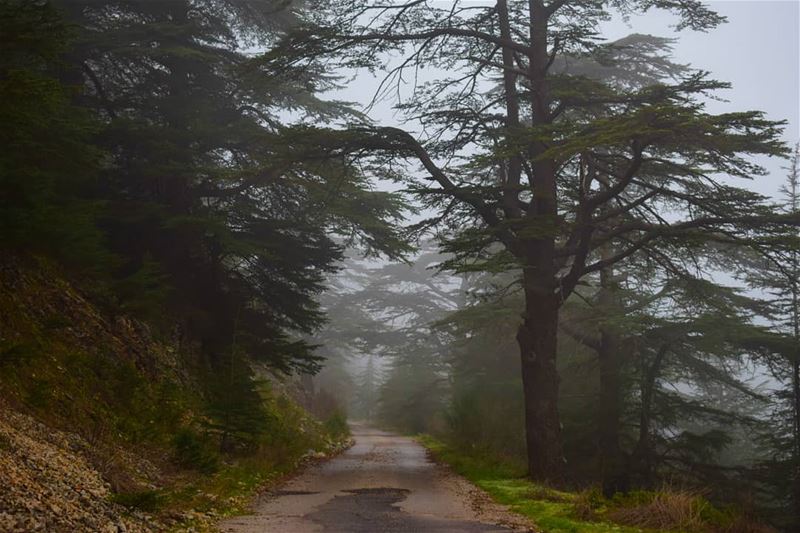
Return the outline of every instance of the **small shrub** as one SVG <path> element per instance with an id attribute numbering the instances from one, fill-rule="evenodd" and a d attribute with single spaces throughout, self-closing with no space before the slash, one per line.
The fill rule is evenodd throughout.
<path id="1" fill-rule="evenodd" d="M 154 490 L 145 490 L 143 491 L 137 491 L 126 493 L 121 493 L 113 494 L 110 499 L 114 502 L 130 509 L 135 509 L 147 512 L 155 512 L 164 507 L 166 498 L 158 491 Z"/>
<path id="2" fill-rule="evenodd" d="M 705 509 L 711 505 L 702 497 L 690 491 L 678 490 L 662 490 L 654 493 L 634 493 L 628 496 L 624 506 L 615 508 L 609 511 L 608 518 L 618 523 L 637 527 L 654 529 L 700 531 L 708 530 L 707 524 L 703 517 Z"/>
<path id="3" fill-rule="evenodd" d="M 173 440 L 174 452 L 176 462 L 184 467 L 194 469 L 207 474 L 213 473 L 218 469 L 219 463 L 219 456 L 210 440 L 202 436 L 195 431 L 189 428 L 182 428 L 175 436 Z"/>
<path id="4" fill-rule="evenodd" d="M 590 491 L 583 491 L 578 493 L 577 497 L 573 504 L 573 516 L 577 519 L 583 521 L 594 521 L 598 518 L 595 509 L 595 501 Z"/>
<path id="5" fill-rule="evenodd" d="M 600 519 L 600 515 L 605 509 L 608 502 L 603 495 L 599 488 L 591 488 L 577 493 L 572 501 L 572 516 L 581 521 L 596 521 Z M 562 497 L 561 502 L 569 501 Z"/>
<path id="6" fill-rule="evenodd" d="M 19 365 L 33 359 L 38 355 L 39 351 L 35 345 L 31 343 L 19 342 L 2 342 L 0 345 L 0 366 L 10 365 Z"/>
<path id="7" fill-rule="evenodd" d="M 33 379 L 30 384 L 27 391 L 26 403 L 36 409 L 44 410 L 51 406 L 53 399 L 53 388 L 52 384 L 46 381 Z"/>
<path id="8" fill-rule="evenodd" d="M 337 410 L 328 417 L 324 423 L 324 429 L 333 437 L 339 439 L 348 436 L 350 433 L 346 416 L 342 412 Z"/>
<path id="9" fill-rule="evenodd" d="M 72 321 L 66 316 L 62 314 L 58 313 L 50 313 L 47 317 L 43 319 L 42 324 L 43 328 L 47 330 L 60 330 L 68 327 L 72 325 Z"/>

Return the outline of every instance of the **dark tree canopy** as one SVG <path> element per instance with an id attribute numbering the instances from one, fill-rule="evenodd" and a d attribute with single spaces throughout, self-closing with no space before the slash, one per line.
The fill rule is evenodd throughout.
<path id="1" fill-rule="evenodd" d="M 775 213 L 766 198 L 732 181 L 764 174 L 748 157 L 755 155 L 783 155 L 786 149 L 778 138 L 782 127 L 755 111 L 715 114 L 706 111 L 703 98 L 728 85 L 711 79 L 708 74 L 672 65 L 665 56 L 667 42 L 638 35 L 617 43 L 605 43 L 598 35 L 599 24 L 616 11 L 624 14 L 664 8 L 679 15 L 681 28 L 708 31 L 724 20 L 701 2 L 622 1 L 618 2 L 539 1 L 523 2 L 500 0 L 487 6 L 458 1 L 444 7 L 423 0 L 388 4 L 341 1 L 319 3 L 266 57 L 274 71 L 321 65 L 376 71 L 388 57 L 395 57 L 378 96 L 396 95 L 395 107 L 423 133 L 378 125 L 355 125 L 339 132 L 321 132 L 328 137 L 339 134 L 341 152 L 397 168 L 404 163 L 418 164 L 420 172 L 408 172 L 408 189 L 437 216 L 422 225 L 436 227 L 458 270 L 521 268 L 526 305 L 518 337 L 522 357 L 531 474 L 542 479 L 559 479 L 563 467 L 557 405 L 556 337 L 559 308 L 584 278 L 639 253 L 671 267 L 668 250 L 691 248 L 709 240 L 745 245 L 775 236 L 789 218 Z M 404 96 L 401 84 L 416 71 L 426 73 L 409 96 Z"/>
<path id="2" fill-rule="evenodd" d="M 800 523 L 800 183 L 796 149 L 780 200 L 763 195 L 761 158 L 791 155 L 781 139 L 785 123 L 753 110 L 714 113 L 709 102 L 730 84 L 672 58 L 674 40 L 637 32 L 611 42 L 600 32 L 607 21 L 660 10 L 674 15 L 679 31 L 712 31 L 726 19 L 697 0 L 398 0 L 47 0 L 0 0 L 0 265 L 53 264 L 108 324 L 128 322 L 171 349 L 198 390 L 192 405 L 169 415 L 193 412 L 191 425 L 175 429 L 173 447 L 194 456 L 194 467 L 209 475 L 225 459 L 262 448 L 276 420 L 261 376 L 278 377 L 308 411 L 347 433 L 341 408 L 406 432 L 436 434 L 471 458 L 511 467 L 521 485 L 599 487 L 568 503 L 578 513 L 607 517 L 612 506 L 652 496 L 668 480 L 706 491 L 711 499 L 758 508 L 788 530 Z M 369 74 L 378 76 L 378 89 L 361 109 L 328 96 Z M 26 368 L 4 335 L 0 339 L 0 368 Z M 393 124 L 371 120 L 368 111 L 378 102 L 392 104 Z M 182 400 L 148 387 L 155 405 Z M 211 434 L 221 450 L 204 457 Z"/>
<path id="3" fill-rule="evenodd" d="M 402 217 L 403 203 L 395 195 L 371 190 L 370 178 L 345 160 L 320 162 L 308 156 L 302 144 L 302 132 L 282 124 L 279 114 L 289 112 L 322 122 L 352 113 L 339 103 L 321 101 L 315 94 L 331 85 L 319 72 L 300 72 L 275 79 L 265 78 L 247 53 L 248 46 L 266 46 L 295 21 L 296 14 L 279 3 L 264 1 L 242 2 L 137 1 L 125 2 L 57 1 L 73 31 L 72 45 L 64 58 L 63 81 L 76 87 L 75 103 L 96 115 L 96 144 L 105 156 L 92 194 L 106 205 L 99 223 L 118 262 L 113 274 L 119 307 L 158 318 L 164 306 L 183 318 L 182 329 L 199 338 L 212 353 L 224 352 L 234 337 L 253 354 L 284 370 L 317 368 L 318 360 L 298 335 L 312 331 L 324 318 L 315 300 L 342 253 L 330 234 L 342 234 L 376 252 L 397 253 L 404 248 L 392 224 Z"/>

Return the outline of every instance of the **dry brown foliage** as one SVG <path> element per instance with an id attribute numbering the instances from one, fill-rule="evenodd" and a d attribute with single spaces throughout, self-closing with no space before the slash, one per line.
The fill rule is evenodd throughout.
<path id="1" fill-rule="evenodd" d="M 614 509 L 609 512 L 608 517 L 615 522 L 636 527 L 657 529 L 695 531 L 708 531 L 708 526 L 702 518 L 703 507 L 709 504 L 693 492 L 682 490 L 663 490 L 653 494 L 652 500 L 639 505 Z"/>

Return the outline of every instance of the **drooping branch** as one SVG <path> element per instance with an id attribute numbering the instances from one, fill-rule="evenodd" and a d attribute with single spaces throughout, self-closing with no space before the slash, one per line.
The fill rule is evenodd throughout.
<path id="1" fill-rule="evenodd" d="M 559 325 L 560 329 L 570 337 L 578 342 L 595 351 L 599 352 L 601 348 L 601 344 L 598 338 L 587 335 L 585 329 L 579 329 L 574 327 L 567 321 L 562 321 Z"/>
<path id="2" fill-rule="evenodd" d="M 480 31 L 466 28 L 450 27 L 442 27 L 421 32 L 407 33 L 373 32 L 356 35 L 347 35 L 337 34 L 333 35 L 333 39 L 340 42 L 348 43 L 349 45 L 368 42 L 410 42 L 442 37 L 465 37 L 472 38 L 525 54 L 530 54 L 530 48 L 520 43 Z"/>
<path id="3" fill-rule="evenodd" d="M 505 225 L 493 208 L 484 201 L 481 196 L 470 190 L 456 185 L 436 163 L 431 155 L 425 147 L 409 133 L 399 128 L 391 127 L 383 127 L 370 130 L 356 130 L 369 136 L 373 142 L 377 142 L 376 146 L 383 145 L 383 148 L 413 155 L 423 166 L 432 180 L 439 184 L 442 193 L 455 198 L 471 206 L 481 218 L 495 233 L 500 241 L 513 251 L 518 247 L 515 237 Z"/>
<path id="4" fill-rule="evenodd" d="M 631 183 L 637 174 L 643 162 L 642 155 L 646 145 L 638 140 L 633 139 L 631 148 L 633 156 L 624 173 L 618 177 L 618 180 L 602 191 L 593 195 L 588 196 L 585 202 L 589 210 L 592 210 L 614 198 L 624 191 Z"/>
<path id="5" fill-rule="evenodd" d="M 608 242 L 612 238 L 629 232 L 638 231 L 644 233 L 638 240 L 633 241 L 631 245 L 614 256 L 607 259 L 598 261 L 584 268 L 584 274 L 595 272 L 612 265 L 628 257 L 648 244 L 658 238 L 684 236 L 696 230 L 703 230 L 703 236 L 707 238 L 720 226 L 727 225 L 756 228 L 771 225 L 783 225 L 800 226 L 800 213 L 797 214 L 718 217 L 704 217 L 673 224 L 648 224 L 640 222 L 632 222 L 622 225 L 603 237 L 602 242 Z M 739 241 L 744 244 L 750 244 L 750 239 L 743 238 Z"/>

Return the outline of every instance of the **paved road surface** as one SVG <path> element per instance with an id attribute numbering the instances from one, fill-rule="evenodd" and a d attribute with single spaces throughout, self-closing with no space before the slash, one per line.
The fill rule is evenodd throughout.
<path id="1" fill-rule="evenodd" d="M 307 532 L 374 533 L 388 532 L 397 533 L 427 532 L 444 533 L 495 533 L 513 531 L 531 531 L 524 520 L 489 500 L 485 494 L 462 478 L 429 460 L 424 448 L 409 438 L 359 426 L 353 428 L 355 445 L 340 456 L 308 469 L 256 503 L 253 515 L 233 518 L 221 523 L 220 530 L 230 533 L 302 533 Z"/>

